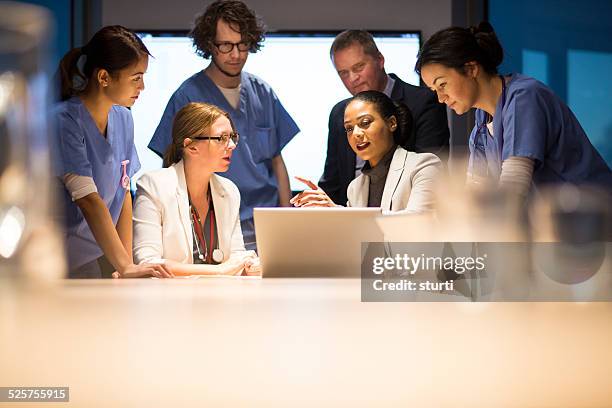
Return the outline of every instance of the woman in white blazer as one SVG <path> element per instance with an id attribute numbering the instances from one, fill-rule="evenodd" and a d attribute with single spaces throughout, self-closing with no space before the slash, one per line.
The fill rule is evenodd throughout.
<path id="1" fill-rule="evenodd" d="M 133 214 L 134 228 L 134 256 L 137 263 L 163 263 L 173 275 L 260 274 L 258 259 L 253 251 L 245 251 L 239 216 L 240 194 L 233 182 L 214 173 L 227 171 L 239 137 L 228 114 L 216 106 L 202 103 L 190 103 L 177 112 L 173 123 L 172 136 L 173 140 L 164 157 L 164 168 L 144 175 L 138 180 Z"/>
<path id="2" fill-rule="evenodd" d="M 436 155 L 428 153 L 414 153 L 400 146 L 406 142 L 412 131 L 412 115 L 405 105 L 393 101 L 383 93 L 376 91 L 365 91 L 354 96 L 345 108 L 344 123 L 349 144 L 359 158 L 366 161 L 361 174 L 349 184 L 347 192 L 348 201 L 347 206 L 358 207 L 380 207 L 386 212 L 423 213 L 434 209 L 434 183 L 441 170 L 442 163 Z M 291 202 L 294 206 L 303 207 L 325 206 L 330 207 L 336 206 L 323 190 L 309 180 L 298 178 L 310 188 L 292 198 Z"/>

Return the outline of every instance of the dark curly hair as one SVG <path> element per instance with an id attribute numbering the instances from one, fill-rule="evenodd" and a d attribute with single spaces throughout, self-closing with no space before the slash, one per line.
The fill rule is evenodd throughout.
<path id="1" fill-rule="evenodd" d="M 242 37 L 242 41 L 250 43 L 250 47 L 249 52 L 257 52 L 261 47 L 264 40 L 265 26 L 252 10 L 248 8 L 246 4 L 241 1 L 235 0 L 217 0 L 209 5 L 204 12 L 195 19 L 194 26 L 188 35 L 192 40 L 197 54 L 207 59 L 212 55 L 218 21 L 222 19 L 232 26 L 237 26 Z"/>

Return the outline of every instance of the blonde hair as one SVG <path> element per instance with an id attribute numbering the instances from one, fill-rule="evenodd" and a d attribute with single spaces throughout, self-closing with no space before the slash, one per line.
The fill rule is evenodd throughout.
<path id="1" fill-rule="evenodd" d="M 233 131 L 235 132 L 235 127 L 228 113 L 214 105 L 203 103 L 192 103 L 186 105 L 177 112 L 174 118 L 172 129 L 172 142 L 168 147 L 164 155 L 163 162 L 163 167 L 168 167 L 180 161 L 183 157 L 183 144 L 185 139 L 201 135 L 210 129 L 212 125 L 219 117 L 223 116 L 227 117 L 230 122 Z"/>

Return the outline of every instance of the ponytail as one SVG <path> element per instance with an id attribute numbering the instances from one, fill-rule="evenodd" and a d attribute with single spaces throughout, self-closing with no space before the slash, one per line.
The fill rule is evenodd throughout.
<path id="1" fill-rule="evenodd" d="M 399 101 L 394 101 L 395 108 L 396 112 L 395 115 L 397 122 L 397 127 L 393 134 L 394 140 L 395 143 L 403 147 L 407 150 L 413 151 L 416 149 L 416 145 L 413 116 L 409 108 L 403 103 Z"/>
<path id="2" fill-rule="evenodd" d="M 62 59 L 59 66 L 59 73 L 61 84 L 61 100 L 67 99 L 83 91 L 98 69 L 104 69 L 112 75 L 120 70 L 138 62 L 142 56 L 150 56 L 150 53 L 142 41 L 136 34 L 124 27 L 116 25 L 104 27 L 94 34 L 90 41 L 84 47 L 71 49 Z M 83 64 L 78 63 L 82 56 L 85 60 Z"/>
<path id="3" fill-rule="evenodd" d="M 174 164 L 179 162 L 182 158 L 183 153 L 182 140 L 181 142 L 181 146 L 177 147 L 176 143 L 173 141 L 168 147 L 165 152 L 163 156 L 163 167 L 165 168 L 169 167 Z"/>
<path id="4" fill-rule="evenodd" d="M 415 147 L 413 126 L 413 117 L 411 112 L 407 106 L 400 102 L 395 102 L 382 92 L 370 90 L 372 91 L 364 91 L 357 94 L 350 99 L 348 103 L 358 100 L 372 104 L 381 116 L 386 120 L 392 117 L 396 118 L 397 125 L 393 133 L 393 139 L 395 144 L 403 147 L 408 150 L 414 151 Z"/>
<path id="5" fill-rule="evenodd" d="M 481 52 L 482 59 L 479 61 L 486 71 L 493 74 L 497 74 L 497 67 L 502 63 L 504 54 L 503 49 L 490 23 L 486 22 L 481 22 L 478 26 L 474 26 L 469 29 L 475 40 Z"/>
<path id="6" fill-rule="evenodd" d="M 84 55 L 81 47 L 74 48 L 64 55 L 59 65 L 60 85 L 61 89 L 60 94 L 62 101 L 70 98 L 82 90 L 80 86 L 74 82 L 80 80 L 82 84 L 86 83 L 87 79 L 78 67 L 78 60 Z"/>

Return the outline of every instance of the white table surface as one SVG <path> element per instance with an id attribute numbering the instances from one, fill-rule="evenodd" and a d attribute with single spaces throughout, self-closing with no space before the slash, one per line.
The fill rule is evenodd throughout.
<path id="1" fill-rule="evenodd" d="M 63 281 L 54 288 L 19 290 L 4 282 L 0 292 L 0 386 L 70 386 L 70 403 L 19 403 L 18 407 L 62 406 L 79 407 L 300 406 L 527 407 L 612 407 L 612 303 L 361 303 L 359 279 L 234 279 L 210 278 L 196 280 L 149 280 Z"/>

